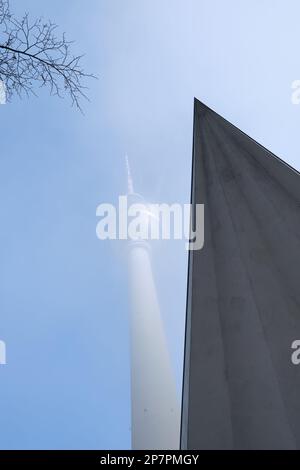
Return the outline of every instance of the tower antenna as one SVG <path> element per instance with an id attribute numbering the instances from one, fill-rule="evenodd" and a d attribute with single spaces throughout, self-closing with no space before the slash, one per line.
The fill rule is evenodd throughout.
<path id="1" fill-rule="evenodd" d="M 127 176 L 128 190 L 128 194 L 134 194 L 133 182 L 132 178 L 131 173 L 128 156 L 126 153 L 125 157 L 127 172 Z"/>

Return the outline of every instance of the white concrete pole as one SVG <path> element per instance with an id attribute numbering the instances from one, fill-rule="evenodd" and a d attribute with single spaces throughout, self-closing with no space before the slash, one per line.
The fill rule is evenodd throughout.
<path id="1" fill-rule="evenodd" d="M 174 374 L 172 368 L 154 281 L 148 244 L 144 240 L 139 241 L 130 241 L 128 257 L 129 269 L 129 282 L 131 303 L 130 314 L 131 349 L 131 395 L 132 417 L 132 449 L 179 449 L 180 421 L 180 411 L 179 400 L 177 395 Z M 141 202 L 142 198 L 134 192 L 128 158 L 126 155 L 126 162 L 128 182 L 128 193 L 132 202 Z"/>
<path id="2" fill-rule="evenodd" d="M 177 396 L 174 375 L 172 369 L 159 306 L 152 271 L 149 251 L 145 243 L 133 242 L 129 249 L 129 274 L 131 305 L 131 372 L 132 416 L 132 449 L 179 449 L 180 416 L 179 407 L 179 401 Z"/>

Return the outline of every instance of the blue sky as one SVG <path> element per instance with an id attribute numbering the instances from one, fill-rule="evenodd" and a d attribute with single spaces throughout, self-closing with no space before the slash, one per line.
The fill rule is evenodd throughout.
<path id="1" fill-rule="evenodd" d="M 298 54 L 300 5 L 298 1 L 262 0 L 163 0 L 56 0 L 40 2 L 33 0 L 10 0 L 13 10 L 54 19 L 75 43 L 76 51 L 86 53 L 85 66 L 100 78 L 90 83 L 90 103 L 84 103 L 85 117 L 70 107 L 68 101 L 49 97 L 44 91 L 39 98 L 17 100 L 0 107 L 1 137 L 0 179 L 1 223 L 0 306 L 0 338 L 7 343 L 7 365 L 0 368 L 0 449 L 130 448 L 130 407 L 128 305 L 126 258 L 118 243 L 100 242 L 95 235 L 97 205 L 103 202 L 115 202 L 119 194 L 126 192 L 125 153 L 129 154 L 136 190 L 152 202 L 189 202 L 192 134 L 193 100 L 196 96 L 293 166 L 300 169 L 299 135 L 300 107 L 291 104 L 291 82 L 300 78 Z M 153 267 L 179 392 L 181 387 L 186 280 L 186 253 L 183 242 L 161 241 L 153 248 Z"/>

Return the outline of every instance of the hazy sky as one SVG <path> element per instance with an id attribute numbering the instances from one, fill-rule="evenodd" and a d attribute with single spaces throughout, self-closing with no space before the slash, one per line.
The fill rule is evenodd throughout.
<path id="1" fill-rule="evenodd" d="M 129 153 L 136 190 L 151 202 L 189 202 L 192 136 L 193 98 L 197 97 L 299 170 L 300 166 L 299 138 L 300 106 L 291 105 L 291 82 L 300 78 L 298 52 L 300 3 L 296 0 L 181 0 L 56 0 L 40 2 L 36 0 L 11 0 L 12 9 L 20 13 L 27 9 L 33 16 L 41 15 L 54 19 L 75 43 L 77 52 L 87 52 L 84 61 L 88 70 L 98 75 L 100 79 L 90 84 L 90 103 L 84 103 L 85 117 L 69 107 L 69 101 L 50 98 L 44 91 L 39 99 L 17 100 L 0 108 L 1 136 L 0 181 L 1 223 L 0 306 L 0 338 L 7 343 L 7 365 L 0 368 L 0 448 L 128 448 L 130 444 L 130 405 L 128 307 L 126 255 L 117 242 L 100 242 L 96 237 L 96 206 L 103 202 L 115 203 L 118 196 L 126 191 L 125 153 Z M 183 242 L 162 242 L 153 246 L 153 267 L 179 391 L 181 386 L 186 284 L 186 253 Z"/>

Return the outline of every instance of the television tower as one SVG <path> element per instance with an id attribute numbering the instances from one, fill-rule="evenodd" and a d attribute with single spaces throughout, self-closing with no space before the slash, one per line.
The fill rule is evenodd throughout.
<path id="1" fill-rule="evenodd" d="M 179 449 L 180 421 L 180 412 L 174 376 L 172 369 L 158 300 L 152 270 L 149 244 L 144 240 L 129 240 L 128 252 L 129 282 L 131 306 L 130 314 L 131 352 L 131 406 L 132 424 L 131 429 L 133 449 Z M 143 199 L 139 194 L 135 193 L 127 155 L 126 160 L 128 187 L 128 205 L 135 203 L 145 203 Z M 145 217 L 151 217 L 151 213 L 147 211 Z"/>

